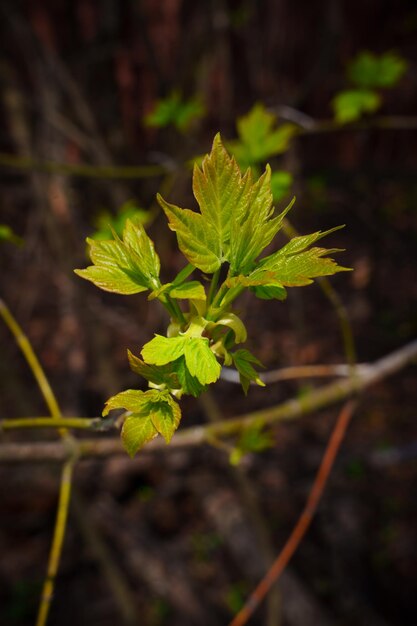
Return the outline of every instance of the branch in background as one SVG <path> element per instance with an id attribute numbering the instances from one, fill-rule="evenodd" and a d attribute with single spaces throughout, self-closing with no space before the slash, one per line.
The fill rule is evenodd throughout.
<path id="1" fill-rule="evenodd" d="M 71 493 L 73 471 L 75 460 L 74 458 L 65 463 L 61 475 L 59 500 L 53 538 L 48 561 L 47 575 L 43 586 L 37 619 L 36 626 L 45 626 L 47 622 L 51 603 L 53 597 L 55 582 L 62 551 L 63 543 L 65 536 Z"/>
<path id="2" fill-rule="evenodd" d="M 377 361 L 364 370 L 360 370 L 346 380 L 338 381 L 322 387 L 299 399 L 293 399 L 279 405 L 206 426 L 198 426 L 178 431 L 168 447 L 161 439 L 156 439 L 149 443 L 140 453 L 142 455 L 162 449 L 166 452 L 180 448 L 200 445 L 210 443 L 210 439 L 233 435 L 254 424 L 270 425 L 280 421 L 291 421 L 302 416 L 338 403 L 380 381 L 398 372 L 417 358 L 417 339 Z M 67 448 L 60 442 L 22 443 L 4 444 L 0 446 L 0 462 L 27 462 L 28 460 L 61 462 L 68 458 Z M 105 458 L 117 454 L 125 454 L 119 441 L 114 439 L 91 439 L 89 440 L 77 440 L 77 452 L 81 458 Z"/>
<path id="3" fill-rule="evenodd" d="M 29 172 L 36 171 L 82 177 L 101 179 L 112 179 L 116 178 L 127 179 L 132 179 L 152 177 L 164 174 L 167 170 L 166 166 L 160 165 L 149 165 L 135 166 L 131 165 L 121 166 L 116 166 L 108 165 L 98 166 L 87 164 L 76 163 L 72 164 L 68 163 L 61 163 L 53 161 L 43 161 L 4 153 L 0 153 L 0 166 Z"/>
<path id="4" fill-rule="evenodd" d="M 319 364 L 317 365 L 308 365 L 285 367 L 260 373 L 259 376 L 264 383 L 269 384 L 285 380 L 292 380 L 302 378 L 341 377 L 349 377 L 352 373 L 351 366 L 346 364 Z M 221 379 L 231 383 L 240 384 L 239 372 L 231 368 L 223 367 L 221 374 Z M 370 366 L 366 363 L 355 365 L 355 371 L 357 374 L 366 372 Z"/>
<path id="5" fill-rule="evenodd" d="M 39 171 L 81 177 L 101 179 L 134 179 L 160 176 L 169 170 L 168 164 L 143 165 L 139 166 L 129 165 L 103 165 L 97 166 L 80 163 L 74 164 L 51 161 L 42 161 L 30 158 L 22 157 L 6 153 L 0 153 L 0 166 L 19 170 L 24 172 Z M 312 121 L 306 115 L 307 123 L 299 114 L 297 118 L 299 126 L 296 134 L 300 136 L 324 133 L 377 129 L 408 130 L 417 130 L 417 117 L 385 116 L 376 117 L 370 120 L 343 125 L 333 120 Z"/>
<path id="6" fill-rule="evenodd" d="M 48 559 L 47 575 L 44 581 L 38 611 L 36 626 L 46 626 L 55 585 L 67 525 L 72 483 L 73 471 L 78 455 L 76 442 L 70 434 L 62 418 L 62 412 L 45 373 L 38 359 L 28 338 L 24 333 L 17 321 L 4 302 L 0 298 L 0 316 L 13 335 L 26 360 L 29 367 L 32 372 L 51 415 L 48 419 L 60 422 L 59 432 L 62 442 L 66 446 L 68 454 L 66 461 L 61 471 L 59 500 L 51 547 Z"/>
<path id="7" fill-rule="evenodd" d="M 356 402 L 350 400 L 342 409 L 335 425 L 305 506 L 303 511 L 284 547 L 266 574 L 257 586 L 243 607 L 231 622 L 229 626 L 244 626 L 270 589 L 285 569 L 308 529 L 315 514 L 342 441 L 356 406 Z"/>

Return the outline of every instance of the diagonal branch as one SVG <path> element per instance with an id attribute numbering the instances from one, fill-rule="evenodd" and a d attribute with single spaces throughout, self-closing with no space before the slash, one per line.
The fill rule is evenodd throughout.
<path id="1" fill-rule="evenodd" d="M 345 404 L 340 413 L 332 433 L 304 509 L 284 547 L 266 574 L 252 593 L 242 608 L 228 626 L 244 626 L 270 589 L 285 569 L 308 529 L 315 514 L 342 441 L 356 406 L 356 402 L 352 400 Z"/>
<path id="2" fill-rule="evenodd" d="M 265 425 L 271 425 L 280 421 L 289 421 L 341 402 L 399 371 L 417 358 L 417 339 L 370 365 L 355 372 L 355 376 L 323 386 L 303 398 L 293 399 L 279 405 L 213 424 L 188 428 L 176 433 L 168 448 L 162 439 L 155 439 L 140 452 L 141 456 L 161 449 L 167 452 L 179 448 L 201 445 L 214 438 L 225 437 L 239 433 L 242 429 L 261 422 Z M 68 458 L 68 447 L 61 442 L 21 443 L 0 444 L 0 462 L 12 462 L 43 461 L 62 462 Z M 78 447 L 77 452 L 81 458 L 105 458 L 117 454 L 125 454 L 119 440 L 106 438 L 102 439 L 77 439 Z"/>

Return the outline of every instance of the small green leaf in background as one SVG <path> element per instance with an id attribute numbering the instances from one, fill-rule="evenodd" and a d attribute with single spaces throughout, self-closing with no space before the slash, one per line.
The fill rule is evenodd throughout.
<path id="1" fill-rule="evenodd" d="M 20 246 L 24 243 L 22 238 L 15 234 L 12 228 L 4 224 L 0 224 L 0 242 L 6 241 L 15 245 Z"/>
<path id="2" fill-rule="evenodd" d="M 349 90 L 338 93 L 333 100 L 332 104 L 336 120 L 342 124 L 352 122 L 361 118 L 363 114 L 375 112 L 381 105 L 381 99 L 378 93 L 367 89 Z"/>
<path id="3" fill-rule="evenodd" d="M 123 241 L 117 237 L 111 241 L 98 241 L 88 238 L 87 242 L 90 247 L 90 256 L 94 265 L 82 270 L 74 270 L 77 275 L 92 282 L 103 290 L 126 295 L 139 293 L 148 289 L 154 290 L 160 286 L 159 276 L 160 266 L 159 258 L 155 251 L 154 246 L 141 224 L 127 220 L 123 233 Z"/>
<path id="4" fill-rule="evenodd" d="M 407 70 L 407 62 L 399 55 L 392 52 L 388 52 L 379 56 L 367 51 L 358 54 L 348 67 L 348 76 L 353 83 L 359 87 L 364 88 L 389 88 L 395 86 Z"/>
<path id="5" fill-rule="evenodd" d="M 278 202 L 290 194 L 292 183 L 293 185 L 293 179 L 292 175 L 288 172 L 284 171 L 276 171 L 271 173 L 271 182 L 270 180 L 272 194 L 274 202 Z"/>
<path id="6" fill-rule="evenodd" d="M 275 443 L 272 433 L 268 430 L 265 430 L 263 422 L 261 420 L 244 429 L 236 446 L 233 450 L 230 456 L 230 463 L 233 465 L 238 465 L 245 454 L 252 452 L 258 453 L 270 448 L 274 447 Z"/>
<path id="7" fill-rule="evenodd" d="M 178 130 L 183 131 L 187 130 L 191 123 L 204 116 L 205 112 L 204 104 L 197 98 L 187 100 L 183 99 L 181 95 L 178 91 L 174 91 L 166 98 L 158 100 L 153 111 L 144 118 L 145 124 L 150 127 L 157 127 L 159 128 L 174 125 Z"/>
<path id="8" fill-rule="evenodd" d="M 130 200 L 122 205 L 117 214 L 114 215 L 107 211 L 100 213 L 96 220 L 96 229 L 89 238 L 97 240 L 108 240 L 112 238 L 114 232 L 121 238 L 126 223 L 128 219 L 135 224 L 138 223 L 144 226 L 150 224 L 153 218 L 153 214 L 149 211 L 138 207 L 136 201 Z"/>
<path id="9" fill-rule="evenodd" d="M 228 144 L 229 148 L 236 158 L 239 164 L 242 169 L 265 162 L 271 157 L 275 156 L 284 152 L 288 149 L 291 140 L 297 131 L 297 127 L 291 123 L 286 123 L 276 126 L 277 118 L 275 114 L 267 111 L 263 104 L 258 103 L 244 116 L 238 119 L 237 126 L 238 135 L 239 139 Z"/>
<path id="10" fill-rule="evenodd" d="M 245 394 L 247 394 L 251 380 L 260 386 L 266 386 L 260 378 L 259 373 L 254 369 L 253 364 L 259 367 L 263 367 L 262 363 L 246 349 L 240 349 L 232 354 L 233 362 L 239 374 L 241 384 Z"/>

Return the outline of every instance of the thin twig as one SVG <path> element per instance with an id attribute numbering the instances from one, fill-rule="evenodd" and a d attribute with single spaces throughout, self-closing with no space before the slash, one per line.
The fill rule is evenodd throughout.
<path id="1" fill-rule="evenodd" d="M 162 165 L 143 165 L 139 166 L 129 165 L 108 165 L 96 166 L 82 163 L 74 164 L 51 161 L 41 161 L 30 158 L 22 157 L 7 153 L 0 153 L 0 166 L 26 171 L 40 171 L 81 177 L 109 179 L 113 178 L 126 179 L 145 178 L 159 176 L 167 171 L 167 167 Z M 334 120 L 327 120 L 309 121 L 308 125 L 299 127 L 296 134 L 300 136 L 315 134 L 337 132 L 346 132 L 360 130 L 380 129 L 403 130 L 417 130 L 417 117 L 411 116 L 381 116 L 365 121 L 343 125 Z"/>
<path id="2" fill-rule="evenodd" d="M 75 517 L 79 528 L 83 536 L 86 545 L 96 559 L 99 565 L 111 591 L 120 613 L 121 618 L 124 624 L 131 626 L 138 625 L 138 615 L 136 605 L 136 599 L 122 570 L 114 560 L 110 551 L 98 528 L 89 515 L 84 500 L 74 487 L 72 499 L 72 506 L 71 510 Z"/>
<path id="3" fill-rule="evenodd" d="M 343 438 L 356 406 L 356 402 L 351 400 L 342 408 L 332 433 L 304 509 L 300 517 L 282 550 L 264 577 L 252 593 L 246 603 L 231 622 L 229 626 L 244 626 L 257 608 L 265 596 L 284 570 L 300 543 L 309 527 L 314 516 L 321 498 Z"/>
<path id="4" fill-rule="evenodd" d="M 0 299 L 0 315 L 3 319 L 6 325 L 12 333 L 26 360 L 37 382 L 42 395 L 51 414 L 55 418 L 61 418 L 61 412 L 56 398 L 40 363 L 33 349 L 29 340 L 2 299 Z"/>
<path id="5" fill-rule="evenodd" d="M 166 167 L 161 165 L 146 165 L 136 166 L 132 165 L 118 166 L 106 165 L 98 166 L 82 163 L 62 163 L 54 161 L 38 160 L 32 158 L 13 155 L 12 154 L 0 153 L 0 166 L 29 172 L 36 171 L 74 176 L 87 178 L 104 179 L 134 179 L 160 176 L 167 171 Z"/>
<path id="6" fill-rule="evenodd" d="M 382 380 L 398 372 L 417 358 L 417 339 L 370 365 L 355 376 L 323 386 L 304 397 L 290 400 L 278 405 L 212 424 L 187 428 L 176 433 L 168 447 L 161 438 L 154 439 L 140 452 L 140 456 L 162 450 L 168 452 L 175 449 L 201 445 L 210 441 L 210 438 L 216 438 L 232 436 L 255 424 L 271 425 L 281 421 L 290 421 L 340 402 Z M 0 461 L 14 463 L 33 461 L 62 461 L 68 459 L 68 449 L 60 442 L 21 443 L 0 444 Z M 108 438 L 100 439 L 77 439 L 79 458 L 102 458 L 125 453 L 119 439 Z"/>
<path id="7" fill-rule="evenodd" d="M 50 607 L 53 595 L 55 581 L 59 565 L 65 535 L 71 494 L 72 478 L 74 463 L 74 458 L 65 463 L 61 475 L 59 499 L 52 543 L 48 561 L 47 575 L 43 587 L 37 619 L 36 626 L 45 626 L 47 622 Z"/>
<path id="8" fill-rule="evenodd" d="M 54 587 L 65 535 L 71 491 L 73 468 L 78 454 L 76 442 L 69 433 L 67 427 L 60 427 L 59 432 L 69 454 L 61 473 L 60 490 L 59 500 L 51 547 L 48 562 L 47 576 L 45 580 L 41 596 L 36 626 L 46 626 L 51 600 L 53 595 Z M 51 413 L 51 421 L 63 422 L 61 410 L 47 378 L 29 340 L 4 302 L 0 298 L 0 314 L 5 323 L 12 333 L 26 360 L 38 384 L 41 393 Z"/>
<path id="9" fill-rule="evenodd" d="M 99 427 L 103 420 L 99 418 L 67 417 L 60 418 L 46 417 L 13 418 L 0 420 L 0 432 L 3 431 L 18 429 L 39 428 L 65 428 L 86 429 L 90 430 L 96 426 Z"/>
<path id="10" fill-rule="evenodd" d="M 346 364 L 320 364 L 316 365 L 306 365 L 286 367 L 259 373 L 259 377 L 263 382 L 268 384 L 278 382 L 284 380 L 290 380 L 302 378 L 342 377 L 346 377 L 351 375 L 351 366 Z M 221 379 L 231 383 L 240 384 L 239 372 L 231 368 L 223 367 L 221 373 Z M 370 365 L 366 363 L 356 364 L 356 373 L 365 372 Z"/>
<path id="11" fill-rule="evenodd" d="M 235 466 L 230 464 L 230 472 L 235 480 L 245 509 L 252 523 L 255 532 L 263 562 L 262 567 L 267 567 L 272 563 L 274 554 L 272 546 L 272 542 L 269 528 L 262 511 L 257 495 L 257 491 L 250 477 L 242 465 Z M 281 626 L 282 622 L 282 601 L 280 589 L 277 586 L 268 598 L 267 609 L 266 626 Z M 222 411 L 216 400 L 209 390 L 200 397 L 200 403 L 204 410 L 210 422 L 215 423 L 224 419 Z M 230 456 L 230 449 L 227 451 Z"/>

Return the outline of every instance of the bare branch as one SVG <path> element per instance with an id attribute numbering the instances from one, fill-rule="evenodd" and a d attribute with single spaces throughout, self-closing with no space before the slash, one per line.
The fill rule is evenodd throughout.
<path id="1" fill-rule="evenodd" d="M 267 426 L 280 421 L 288 421 L 338 403 L 380 381 L 396 373 L 417 358 L 417 339 L 377 361 L 367 368 L 356 371 L 354 376 L 322 387 L 299 399 L 292 399 L 282 404 L 209 425 L 193 427 L 177 432 L 168 448 L 162 439 L 155 439 L 141 451 L 141 455 L 154 452 L 162 449 L 166 451 L 209 443 L 210 439 L 233 435 L 245 428 L 261 421 Z M 9 443 L 0 445 L 0 462 L 12 462 L 43 461 L 62 462 L 68 458 L 68 446 L 61 442 L 41 442 L 37 443 Z M 81 458 L 104 458 L 117 454 L 125 454 L 119 440 L 111 438 L 98 439 L 77 440 L 77 452 Z"/>

